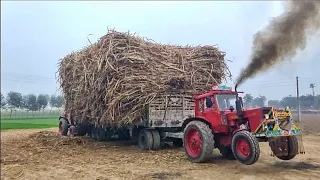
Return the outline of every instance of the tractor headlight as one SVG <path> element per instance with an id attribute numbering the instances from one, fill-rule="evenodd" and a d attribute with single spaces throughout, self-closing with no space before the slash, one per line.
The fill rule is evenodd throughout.
<path id="1" fill-rule="evenodd" d="M 269 115 L 267 114 L 264 115 L 266 119 L 269 119 Z"/>

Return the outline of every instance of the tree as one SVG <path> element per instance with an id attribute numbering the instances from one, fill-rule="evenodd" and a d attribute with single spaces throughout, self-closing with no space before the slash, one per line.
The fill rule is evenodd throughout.
<path id="1" fill-rule="evenodd" d="M 44 94 L 40 94 L 39 96 L 38 94 L 37 103 L 39 109 L 43 109 L 44 112 L 44 108 L 46 108 L 48 104 L 49 96 Z"/>
<path id="2" fill-rule="evenodd" d="M 282 98 L 281 102 L 280 100 L 280 105 L 283 107 L 290 107 L 290 109 L 297 109 L 297 97 L 292 97 L 290 94 L 289 96 Z"/>
<path id="3" fill-rule="evenodd" d="M 264 96 L 260 96 L 255 98 L 254 98 L 252 102 L 252 105 L 256 107 L 264 107 L 265 105 L 266 97 Z"/>
<path id="4" fill-rule="evenodd" d="M 1 102 L 1 108 L 4 108 L 5 107 L 7 103 L 3 94 L 1 92 L 1 100 L 0 98 Z"/>
<path id="5" fill-rule="evenodd" d="M 63 99 L 61 95 L 57 95 L 59 96 L 56 96 L 56 106 L 57 108 L 61 108 L 63 104 Z"/>
<path id="6" fill-rule="evenodd" d="M 320 109 L 320 94 L 316 96 L 315 99 L 315 107 L 318 109 Z"/>
<path id="7" fill-rule="evenodd" d="M 281 107 L 280 102 L 279 100 L 269 100 L 268 102 L 268 106 L 277 107 L 275 108 L 280 108 Z"/>
<path id="8" fill-rule="evenodd" d="M 304 95 L 300 96 L 300 105 L 301 109 L 305 109 L 303 110 L 314 108 L 315 103 L 315 99 L 313 95 L 307 94 L 309 95 Z"/>
<path id="9" fill-rule="evenodd" d="M 7 104 L 9 105 L 10 111 L 10 117 L 12 116 L 12 112 L 14 108 L 20 108 L 22 100 L 22 96 L 21 93 L 10 91 L 7 96 Z"/>
<path id="10" fill-rule="evenodd" d="M 246 94 L 243 99 L 244 99 L 244 103 L 246 107 L 246 108 L 250 107 L 251 104 L 253 100 L 253 96 L 250 94 Z"/>
<path id="11" fill-rule="evenodd" d="M 37 104 L 37 99 L 36 95 L 32 94 L 28 94 L 30 95 L 27 95 L 27 99 L 26 108 L 31 111 L 35 111 L 39 110 L 38 103 Z"/>
<path id="12" fill-rule="evenodd" d="M 23 96 L 22 97 L 21 106 L 19 107 L 23 108 L 28 109 L 27 106 L 28 97 L 29 96 L 25 95 Z"/>
<path id="13" fill-rule="evenodd" d="M 22 100 L 22 96 L 21 93 L 10 91 L 7 96 L 7 103 L 10 107 L 11 108 L 19 108 L 21 105 Z"/>
<path id="14" fill-rule="evenodd" d="M 56 96 L 54 95 L 53 94 L 50 98 L 50 106 L 53 107 L 57 107 L 57 105 Z"/>

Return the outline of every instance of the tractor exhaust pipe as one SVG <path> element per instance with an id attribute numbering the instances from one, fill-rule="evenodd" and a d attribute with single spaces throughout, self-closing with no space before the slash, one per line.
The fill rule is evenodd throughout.
<path id="1" fill-rule="evenodd" d="M 237 88 L 238 84 L 235 85 L 236 99 L 236 103 L 235 101 L 236 105 L 236 109 L 238 117 L 241 118 L 243 115 L 243 109 L 242 111 L 243 107 L 242 99 L 243 98 L 239 97 L 237 90 Z"/>

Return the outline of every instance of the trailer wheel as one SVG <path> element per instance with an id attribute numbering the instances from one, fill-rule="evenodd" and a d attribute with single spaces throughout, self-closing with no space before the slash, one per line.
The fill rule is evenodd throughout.
<path id="1" fill-rule="evenodd" d="M 106 132 L 102 126 L 100 125 L 98 125 L 96 129 L 96 140 L 100 142 L 103 141 L 105 141 L 106 137 Z"/>
<path id="2" fill-rule="evenodd" d="M 218 148 L 223 157 L 229 160 L 234 160 L 236 159 L 232 151 L 231 145 L 230 147 L 226 147 L 222 146 Z"/>
<path id="3" fill-rule="evenodd" d="M 76 130 L 75 126 L 70 126 L 68 132 L 68 136 L 74 137 L 75 136 L 75 132 Z"/>
<path id="4" fill-rule="evenodd" d="M 271 149 L 277 158 L 281 159 L 282 160 L 290 160 L 294 158 L 298 153 L 299 152 L 298 139 L 297 140 L 296 136 L 288 136 L 286 137 L 279 137 L 278 136 L 279 140 L 286 141 L 288 146 L 288 154 L 286 155 L 276 155 L 276 148 L 278 148 L 280 147 L 276 145 L 278 144 L 276 143 L 269 142 L 269 147 L 270 145 Z"/>
<path id="5" fill-rule="evenodd" d="M 68 130 L 68 121 L 66 119 L 62 118 L 59 120 L 59 129 L 58 133 L 63 136 L 67 136 Z"/>
<path id="6" fill-rule="evenodd" d="M 153 138 L 153 143 L 152 150 L 158 150 L 160 149 L 161 141 L 159 132 L 156 130 L 155 129 L 151 130 L 151 131 Z"/>
<path id="7" fill-rule="evenodd" d="M 190 121 L 192 122 L 188 123 L 184 131 L 184 141 L 183 139 L 184 147 L 185 151 L 189 159 L 193 162 L 200 163 L 208 161 L 212 154 L 214 147 L 214 139 L 212 131 L 208 125 L 202 122 L 198 121 Z"/>
<path id="8" fill-rule="evenodd" d="M 82 124 L 77 124 L 76 126 L 77 132 L 77 136 L 85 136 L 88 132 L 88 127 L 89 127 L 88 123 L 80 123 Z"/>
<path id="9" fill-rule="evenodd" d="M 179 147 L 183 147 L 183 140 L 179 138 L 174 138 L 173 141 L 172 141 L 174 146 Z"/>
<path id="10" fill-rule="evenodd" d="M 153 148 L 153 137 L 151 131 L 147 129 L 143 129 L 139 132 L 138 139 L 138 145 L 140 149 L 145 150 L 149 150 Z"/>
<path id="11" fill-rule="evenodd" d="M 260 155 L 260 149 L 259 144 L 257 140 L 250 132 L 246 131 L 239 131 L 233 136 L 232 143 L 232 150 L 235 157 L 240 163 L 247 165 L 251 165 L 253 164 L 259 159 Z"/>
<path id="12" fill-rule="evenodd" d="M 106 128 L 105 133 L 105 140 L 107 141 L 111 140 L 111 139 L 113 135 L 113 130 L 109 128 Z"/>
<path id="13" fill-rule="evenodd" d="M 96 132 L 97 128 L 94 126 L 92 126 L 91 129 L 90 137 L 94 140 L 98 139 L 97 138 L 96 136 Z"/>

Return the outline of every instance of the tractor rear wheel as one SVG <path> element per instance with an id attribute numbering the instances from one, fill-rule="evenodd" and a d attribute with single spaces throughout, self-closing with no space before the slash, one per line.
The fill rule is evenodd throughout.
<path id="1" fill-rule="evenodd" d="M 294 158 L 298 153 L 299 152 L 299 148 L 298 139 L 295 137 L 297 136 L 286 136 L 282 137 L 277 137 L 276 141 L 273 143 L 274 142 L 269 142 L 269 146 L 270 146 L 272 151 L 275 155 L 278 158 L 282 160 L 290 160 Z M 281 148 L 277 143 L 277 139 L 279 143 L 279 141 L 285 142 L 285 145 L 287 149 L 287 155 L 277 155 L 277 150 Z"/>
<path id="2" fill-rule="evenodd" d="M 260 155 L 260 149 L 259 144 L 257 140 L 250 132 L 246 131 L 239 131 L 233 136 L 232 143 L 232 150 L 235 157 L 240 163 L 247 165 L 251 165 L 253 164 L 259 159 Z"/>
<path id="3" fill-rule="evenodd" d="M 234 160 L 236 159 L 232 151 L 231 145 L 230 147 L 228 147 L 222 146 L 218 148 L 223 157 L 230 160 Z"/>
<path id="4" fill-rule="evenodd" d="M 183 138 L 184 148 L 186 153 L 188 157 L 192 162 L 199 163 L 205 162 L 209 160 L 212 154 L 214 147 L 214 139 L 213 134 L 211 129 L 208 125 L 203 122 L 197 121 L 191 121 L 191 122 L 187 124 L 186 128 L 184 130 L 184 140 Z"/>
<path id="5" fill-rule="evenodd" d="M 143 129 L 139 132 L 138 137 L 138 147 L 142 150 L 149 150 L 153 148 L 153 144 L 154 142 L 153 137 L 151 131 L 152 130 L 147 129 Z"/>
<path id="6" fill-rule="evenodd" d="M 68 132 L 68 125 L 69 127 L 68 122 L 66 119 L 62 118 L 59 120 L 59 129 L 58 133 L 63 136 L 67 136 Z"/>

